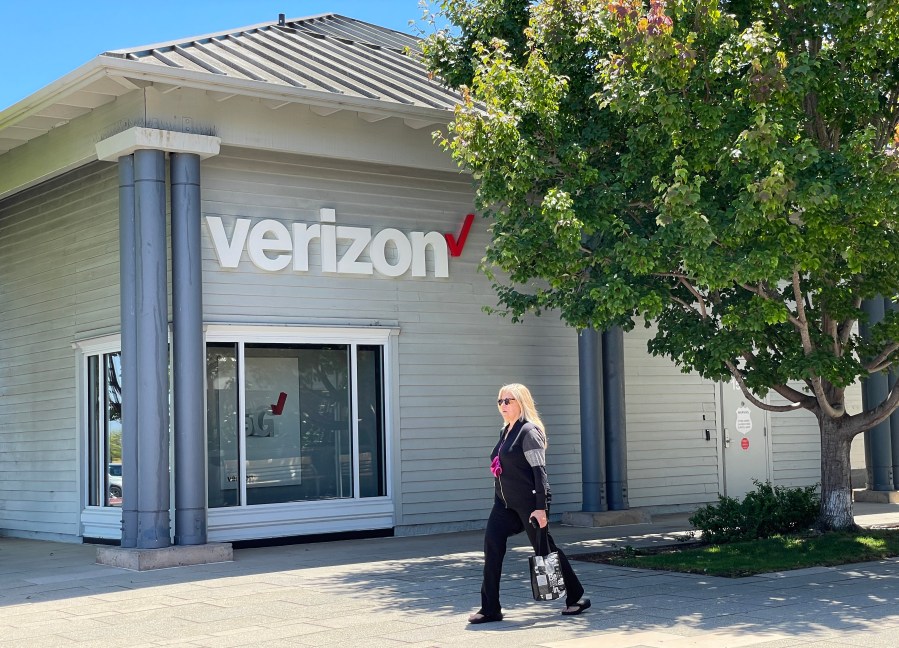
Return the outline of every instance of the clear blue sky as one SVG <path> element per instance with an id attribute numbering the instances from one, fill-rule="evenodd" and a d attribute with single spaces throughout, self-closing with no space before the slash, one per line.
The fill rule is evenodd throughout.
<path id="1" fill-rule="evenodd" d="M 18 102 L 104 52 L 163 42 L 277 20 L 280 12 L 290 19 L 325 13 L 337 13 L 408 33 L 415 33 L 408 21 L 420 21 L 421 11 L 417 0 L 154 0 L 139 2 L 128 0 L 0 0 L 0 111 Z"/>

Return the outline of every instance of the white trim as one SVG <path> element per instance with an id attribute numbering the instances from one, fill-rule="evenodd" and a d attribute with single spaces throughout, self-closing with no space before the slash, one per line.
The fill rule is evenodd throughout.
<path id="1" fill-rule="evenodd" d="M 347 344 L 387 344 L 389 337 L 399 332 L 396 327 L 352 326 L 329 327 L 315 326 L 268 326 L 233 324 L 207 325 L 206 332 L 206 342 L 233 342 L 244 341 L 278 343 L 324 343 Z"/>
<path id="2" fill-rule="evenodd" d="M 401 428 L 399 396 L 399 345 L 393 340 L 385 347 L 383 372 L 384 388 L 383 396 L 385 409 L 384 419 L 386 443 L 385 452 L 385 462 L 387 466 L 387 473 L 385 477 L 386 490 L 387 494 L 394 502 L 397 511 L 402 510 L 401 465 L 400 441 L 399 436 Z M 394 331 L 392 337 L 398 335 L 399 331 Z M 392 466 L 398 466 L 397 470 L 391 470 Z M 395 429 L 396 435 L 392 434 Z"/>
<path id="3" fill-rule="evenodd" d="M 396 337 L 400 331 L 397 326 L 278 326 L 227 324 L 206 325 L 204 346 L 209 343 L 234 343 L 237 349 L 239 385 L 244 385 L 244 348 L 246 343 L 285 343 L 294 344 L 323 343 L 346 344 L 351 348 L 353 462 L 354 488 L 352 498 L 213 508 L 207 511 L 208 541 L 228 541 L 377 529 L 389 529 L 395 526 L 396 512 L 394 479 L 397 479 L 394 434 L 399 429 L 395 417 L 395 393 Z M 359 490 L 357 361 L 356 356 L 358 345 L 382 346 L 382 393 L 384 411 L 385 475 L 386 496 L 361 498 Z M 117 539 L 121 537 L 122 512 L 119 507 L 87 506 L 87 472 L 89 464 L 86 450 L 87 412 L 82 401 L 86 396 L 87 356 L 121 352 L 120 335 L 116 334 L 73 343 L 78 352 L 78 374 L 82 382 L 78 389 L 79 445 L 83 473 L 80 477 L 82 505 L 80 516 L 81 536 L 90 538 Z M 246 503 L 246 469 L 244 460 L 239 462 L 241 490 L 240 501 Z M 245 396 L 242 388 L 238 390 L 239 421 L 244 421 Z M 246 457 L 245 430 L 240 435 L 240 457 Z"/>
<path id="4" fill-rule="evenodd" d="M 333 107 L 339 110 L 351 110 L 385 114 L 396 117 L 430 120 L 444 124 L 452 120 L 453 112 L 451 108 L 439 108 L 390 102 L 379 99 L 351 96 L 320 90 L 275 84 L 271 82 L 209 74 L 208 72 L 166 67 L 151 63 L 101 56 L 94 59 L 96 67 L 101 67 L 109 77 L 120 76 L 155 83 L 160 82 L 172 85 L 228 94 L 316 106 Z"/>
<path id="5" fill-rule="evenodd" d="M 71 345 L 84 356 L 106 353 L 121 352 L 121 335 L 117 333 L 81 340 L 77 340 Z"/>
<path id="6" fill-rule="evenodd" d="M 353 496 L 356 500 L 360 498 L 359 469 L 359 448 L 358 425 L 359 421 L 358 400 L 358 396 L 357 343 L 350 344 L 350 383 L 351 445 Z M 383 384 L 383 375 L 381 383 Z"/>
<path id="7" fill-rule="evenodd" d="M 78 486 L 78 505 L 80 512 L 78 536 L 85 536 L 84 514 L 89 500 L 88 485 L 88 473 L 89 467 L 88 450 L 89 446 L 86 435 L 88 413 L 84 403 L 87 393 L 88 374 L 87 355 L 79 349 L 75 354 L 76 373 L 75 386 L 75 405 L 76 427 L 75 441 L 76 451 L 76 482 Z"/>
<path id="8" fill-rule="evenodd" d="M 715 432 L 715 438 L 717 462 L 718 494 L 722 496 L 725 492 L 724 426 L 723 391 L 725 383 L 721 382 L 716 382 L 714 391 L 715 411 L 716 426 L 714 430 Z"/>
<path id="9" fill-rule="evenodd" d="M 393 419 L 393 369 L 396 344 L 392 342 L 399 333 L 399 328 L 391 326 L 276 326 L 233 324 L 210 324 L 205 327 L 205 343 L 232 343 L 237 345 L 238 373 L 238 420 L 245 421 L 245 343 L 296 344 L 346 344 L 350 350 L 351 405 L 353 412 L 351 427 L 353 450 L 353 494 L 345 499 L 334 499 L 248 505 L 246 489 L 246 429 L 239 432 L 240 505 L 208 509 L 207 525 L 209 541 L 224 541 L 373 529 L 392 528 L 395 524 L 395 504 L 392 498 L 395 460 L 392 456 L 394 431 L 399 429 Z M 356 353 L 359 345 L 382 346 L 382 394 L 384 411 L 385 475 L 386 496 L 360 498 L 357 411 L 358 405 Z"/>
<path id="10" fill-rule="evenodd" d="M 81 533 L 82 537 L 104 539 L 121 539 L 122 533 L 122 510 L 118 507 L 85 506 L 80 513 Z"/>
<path id="11" fill-rule="evenodd" d="M 191 153 L 199 155 L 202 160 L 219 154 L 221 138 L 212 136 L 143 127 L 133 127 L 96 143 L 97 156 L 99 160 L 114 162 L 123 157 L 144 149 L 160 150 L 170 153 Z"/>
<path id="12" fill-rule="evenodd" d="M 239 498 L 237 505 L 242 508 L 247 507 L 247 466 L 246 437 L 246 414 L 245 391 L 245 341 L 237 341 L 237 389 L 239 430 L 237 430 L 238 438 L 238 458 L 237 456 Z M 207 445 L 207 465 L 209 451 Z"/>
<path id="13" fill-rule="evenodd" d="M 208 541 L 214 542 L 246 540 L 273 537 L 296 536 L 374 529 L 388 529 L 394 527 L 394 504 L 388 497 L 336 500 L 326 500 L 208 509 Z"/>
<path id="14" fill-rule="evenodd" d="M 103 376 L 105 368 L 102 361 L 104 355 L 121 353 L 121 335 L 117 333 L 76 341 L 71 345 L 76 351 L 76 404 L 75 408 L 76 420 L 76 449 L 78 458 L 76 472 L 78 486 L 80 515 L 79 520 L 79 533 L 82 537 L 113 538 L 121 538 L 121 511 L 119 507 L 105 505 L 108 494 L 106 490 L 108 478 L 106 469 L 98 477 L 102 483 L 100 496 L 104 504 L 100 505 L 89 505 L 90 497 L 90 469 L 91 465 L 90 446 L 88 441 L 90 408 L 85 406 L 89 394 L 90 380 L 88 359 L 93 356 L 98 356 L 98 373 Z M 106 468 L 107 436 L 104 431 L 101 435 L 97 449 L 99 456 L 93 458 L 101 469 Z M 98 389 L 96 411 L 103 412 L 105 403 L 105 377 L 104 375 L 102 389 Z M 116 519 L 110 522 L 109 514 Z"/>

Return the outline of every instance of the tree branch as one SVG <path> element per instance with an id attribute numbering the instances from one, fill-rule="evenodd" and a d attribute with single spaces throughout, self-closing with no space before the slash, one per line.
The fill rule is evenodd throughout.
<path id="1" fill-rule="evenodd" d="M 738 284 L 744 289 L 750 292 L 770 301 L 775 301 L 779 303 L 783 303 L 779 295 L 771 292 L 762 286 L 760 285 L 757 289 L 749 284 Z M 789 314 L 788 319 L 796 328 L 801 330 L 801 322 L 787 309 Z"/>
<path id="2" fill-rule="evenodd" d="M 671 300 L 680 305 L 688 312 L 692 312 L 695 313 L 695 309 L 689 304 L 680 298 L 672 295 L 670 296 Z"/>
<path id="3" fill-rule="evenodd" d="M 779 406 L 768 404 L 755 397 L 746 385 L 742 375 L 733 363 L 725 360 L 725 364 L 737 382 L 746 398 L 753 404 L 758 407 L 769 411 L 778 412 L 786 412 L 795 411 L 803 407 L 798 402 L 791 405 Z"/>
<path id="4" fill-rule="evenodd" d="M 808 323 L 805 310 L 804 298 L 803 297 L 798 270 L 794 269 L 792 279 L 792 284 L 795 302 L 796 302 L 798 326 L 804 352 L 806 356 L 810 355 L 814 350 L 809 331 Z"/>
<path id="5" fill-rule="evenodd" d="M 705 299 L 701 293 L 688 281 L 686 275 L 681 273 L 667 272 L 662 273 L 653 273 L 654 276 L 663 277 L 668 277 L 676 279 L 682 285 L 693 295 L 699 305 L 699 309 L 702 319 L 708 319 L 708 313 L 706 308 Z M 695 309 L 682 300 L 674 296 L 670 296 L 672 300 L 687 307 L 691 311 Z"/>
<path id="6" fill-rule="evenodd" d="M 864 369 L 868 371 L 871 374 L 884 370 L 892 364 L 892 360 L 888 361 L 889 356 L 891 355 L 899 349 L 899 342 L 895 342 L 887 347 L 879 354 L 864 366 Z"/>
<path id="7" fill-rule="evenodd" d="M 706 309 L 704 297 L 700 294 L 698 290 L 693 287 L 684 277 L 680 277 L 678 281 L 692 293 L 699 304 L 701 317 L 704 320 L 708 318 L 708 314 Z"/>
<path id="8" fill-rule="evenodd" d="M 804 408 L 812 398 L 807 395 L 784 384 L 770 387 L 775 391 L 789 401 L 802 404 Z M 742 356 L 749 366 L 757 361 L 755 355 L 749 352 L 744 352 Z"/>
<path id="9" fill-rule="evenodd" d="M 806 312 L 805 301 L 801 286 L 798 269 L 793 269 L 792 283 L 794 298 L 796 305 L 798 318 L 800 325 L 799 329 L 803 350 L 806 357 L 810 356 L 815 351 L 810 335 Z M 845 414 L 845 409 L 841 404 L 839 408 L 835 408 L 826 395 L 821 377 L 811 371 L 811 384 L 819 406 L 826 415 L 833 418 L 839 418 Z"/>
<path id="10" fill-rule="evenodd" d="M 858 318 L 849 318 L 840 322 L 840 342 L 843 347 L 847 344 L 852 333 L 852 330 Z M 861 308 L 862 300 L 860 297 L 856 297 L 853 301 L 853 307 L 857 310 Z"/>
<path id="11" fill-rule="evenodd" d="M 776 385 L 771 387 L 771 389 L 789 401 L 801 407 L 809 409 L 810 401 L 815 400 L 807 395 L 786 385 Z"/>
<path id="12" fill-rule="evenodd" d="M 850 434 L 854 434 L 871 429 L 886 420 L 899 405 L 899 380 L 893 386 L 886 399 L 878 406 L 872 410 L 855 415 L 850 418 L 849 430 Z"/>
<path id="13" fill-rule="evenodd" d="M 823 378 L 813 375 L 811 382 L 817 401 L 823 412 L 828 416 L 832 418 L 841 418 L 845 413 L 845 406 L 842 404 L 836 409 L 828 398 L 823 387 Z"/>
<path id="14" fill-rule="evenodd" d="M 837 322 L 825 314 L 822 319 L 822 327 L 825 332 L 829 334 L 833 341 L 833 353 L 837 358 L 842 357 L 843 353 L 839 340 Z"/>

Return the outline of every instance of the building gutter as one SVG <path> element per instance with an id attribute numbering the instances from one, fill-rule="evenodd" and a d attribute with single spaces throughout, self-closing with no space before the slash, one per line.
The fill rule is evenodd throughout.
<path id="1" fill-rule="evenodd" d="M 56 103 L 64 103 L 64 99 L 81 90 L 89 90 L 91 85 L 105 78 L 113 79 L 122 85 L 124 90 L 137 89 L 143 84 L 156 83 L 190 88 L 228 95 L 256 98 L 281 104 L 294 103 L 306 105 L 330 111 L 351 110 L 366 114 L 405 119 L 412 128 L 448 123 L 452 117 L 452 110 L 404 104 L 363 97 L 346 96 L 329 92 L 277 85 L 267 82 L 216 76 L 206 72 L 170 68 L 107 56 L 99 56 L 0 113 L 0 137 L 5 128 L 11 127 Z M 144 83 L 136 85 L 135 80 Z"/>
<path id="2" fill-rule="evenodd" d="M 172 68 L 103 56 L 103 63 L 108 75 L 113 78 L 120 77 L 214 92 L 281 102 L 298 103 L 305 105 L 382 114 L 391 117 L 431 120 L 435 123 L 446 123 L 451 120 L 453 112 L 449 107 L 445 109 L 411 105 L 363 97 L 357 97 L 254 80 L 220 76 L 205 72 Z"/>

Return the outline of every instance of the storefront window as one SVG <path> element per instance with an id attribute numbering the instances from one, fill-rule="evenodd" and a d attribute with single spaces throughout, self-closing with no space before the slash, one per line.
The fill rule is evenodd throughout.
<path id="1" fill-rule="evenodd" d="M 121 507 L 123 478 L 122 467 L 122 427 L 121 414 L 122 378 L 120 353 L 115 352 L 87 356 L 87 415 L 88 437 L 88 505 Z"/>
<path id="2" fill-rule="evenodd" d="M 207 344 L 207 411 L 208 499 L 210 507 L 236 506 L 238 502 L 238 475 L 237 464 L 239 455 L 238 440 L 238 405 L 237 344 Z"/>
<path id="3" fill-rule="evenodd" d="M 209 470 L 209 508 L 316 500 L 386 496 L 382 353 L 381 345 L 329 344 L 266 344 L 249 342 L 207 344 L 207 410 Z"/>
<path id="4" fill-rule="evenodd" d="M 386 495 L 385 474 L 385 443 L 382 380 L 382 355 L 380 346 L 361 346 L 357 346 L 358 400 L 359 477 L 361 497 L 370 497 Z"/>

